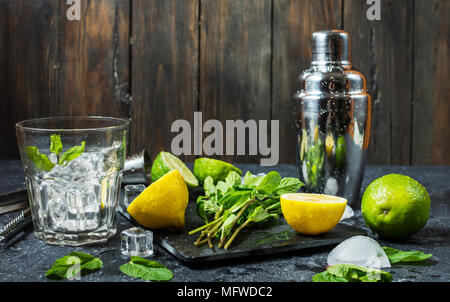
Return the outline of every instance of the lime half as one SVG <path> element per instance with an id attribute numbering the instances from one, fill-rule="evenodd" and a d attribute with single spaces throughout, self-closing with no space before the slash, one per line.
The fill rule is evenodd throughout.
<path id="1" fill-rule="evenodd" d="M 189 188 L 196 188 L 199 184 L 198 180 L 185 164 L 178 158 L 171 153 L 162 151 L 158 155 L 154 161 L 151 171 L 151 176 L 152 182 L 154 182 L 169 172 L 173 170 L 178 170 L 183 177 L 185 181 Z"/>
<path id="2" fill-rule="evenodd" d="M 202 183 L 207 176 L 213 177 L 214 183 L 216 183 L 221 180 L 225 180 L 226 177 L 230 171 L 234 171 L 241 175 L 242 175 L 241 170 L 234 166 L 226 162 L 219 160 L 207 158 L 197 158 L 194 163 L 194 174 Z"/>

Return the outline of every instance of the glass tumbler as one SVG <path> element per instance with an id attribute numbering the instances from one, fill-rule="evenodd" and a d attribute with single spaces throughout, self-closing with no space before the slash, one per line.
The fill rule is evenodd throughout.
<path id="1" fill-rule="evenodd" d="M 117 210 L 126 153 L 126 146 L 129 124 L 128 120 L 106 117 L 50 117 L 23 121 L 16 124 L 17 139 L 23 166 L 32 216 L 35 236 L 48 244 L 77 246 L 93 243 L 105 242 L 117 232 Z"/>

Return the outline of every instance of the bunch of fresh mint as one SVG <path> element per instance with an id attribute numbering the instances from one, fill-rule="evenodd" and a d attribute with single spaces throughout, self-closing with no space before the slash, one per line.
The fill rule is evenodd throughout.
<path id="1" fill-rule="evenodd" d="M 85 141 L 82 141 L 81 146 L 75 146 L 62 153 L 63 147 L 60 135 L 53 134 L 50 138 L 51 143 L 50 148 L 50 152 L 56 155 L 57 159 L 55 163 L 50 160 L 47 155 L 40 153 L 37 147 L 33 146 L 28 146 L 25 150 L 28 157 L 35 165 L 37 169 L 46 171 L 50 171 L 56 164 L 63 165 L 71 161 L 76 158 L 85 151 Z"/>
<path id="2" fill-rule="evenodd" d="M 241 176 L 232 170 L 227 176 L 224 181 L 219 181 L 215 186 L 213 179 L 209 176 L 204 179 L 204 190 L 206 195 L 198 197 L 197 202 L 197 213 L 204 220 L 206 224 L 190 232 L 189 235 L 202 231 L 195 243 L 198 246 L 208 243 L 210 247 L 213 247 L 213 240 L 219 239 L 218 247 L 227 249 L 242 229 L 250 225 L 257 225 L 278 217 L 281 213 L 280 199 L 280 195 L 287 193 L 293 193 L 298 191 L 303 184 L 299 179 L 290 177 L 282 178 L 278 172 L 274 171 L 270 172 L 266 175 L 256 176 L 249 172 L 245 174 L 243 184 L 241 181 Z"/>

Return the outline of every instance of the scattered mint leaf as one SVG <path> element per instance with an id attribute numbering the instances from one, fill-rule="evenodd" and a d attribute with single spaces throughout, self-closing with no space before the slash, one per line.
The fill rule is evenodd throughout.
<path id="1" fill-rule="evenodd" d="M 275 195 L 280 195 L 288 193 L 293 193 L 297 192 L 300 188 L 300 187 L 305 185 L 299 180 L 299 179 L 291 177 L 286 177 L 281 180 L 281 181 L 279 185 L 274 192 Z"/>
<path id="2" fill-rule="evenodd" d="M 72 160 L 76 158 L 82 153 L 85 151 L 85 141 L 82 141 L 81 146 L 76 146 L 69 149 L 60 157 L 59 161 L 59 165 L 61 165 Z"/>
<path id="3" fill-rule="evenodd" d="M 44 154 L 40 154 L 37 147 L 33 146 L 28 146 L 25 151 L 26 151 L 28 157 L 35 165 L 37 169 L 42 170 L 49 171 L 56 165 Z"/>
<path id="4" fill-rule="evenodd" d="M 62 152 L 63 148 L 60 135 L 54 134 L 50 136 L 51 142 L 50 151 L 58 156 Z"/>
<path id="5" fill-rule="evenodd" d="M 100 258 L 96 258 L 88 254 L 79 252 L 73 252 L 68 255 L 61 258 L 57 259 L 49 270 L 45 274 L 46 277 L 50 279 L 71 279 L 78 275 L 81 276 L 92 273 L 103 267 L 103 264 Z"/>
<path id="6" fill-rule="evenodd" d="M 163 265 L 157 262 L 146 259 L 141 257 L 137 257 L 133 256 L 128 263 L 121 265 L 119 268 L 123 273 L 129 276 L 138 278 L 149 281 L 168 281 L 172 279 L 173 275 L 172 271 Z"/>
<path id="7" fill-rule="evenodd" d="M 423 261 L 433 256 L 431 255 L 433 254 L 426 254 L 420 251 L 403 251 L 389 247 L 382 247 L 386 254 L 391 264 L 403 262 L 414 262 Z"/>
<path id="8" fill-rule="evenodd" d="M 376 269 L 372 269 L 359 266 L 351 264 L 347 264 L 338 264 L 328 267 L 326 271 L 320 273 L 313 276 L 313 281 L 316 282 L 390 282 L 393 280 L 392 275 L 388 272 Z"/>

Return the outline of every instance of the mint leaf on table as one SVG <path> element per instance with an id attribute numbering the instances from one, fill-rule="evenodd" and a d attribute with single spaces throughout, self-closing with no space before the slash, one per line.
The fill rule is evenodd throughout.
<path id="1" fill-rule="evenodd" d="M 50 137 L 51 142 L 50 151 L 58 156 L 62 152 L 63 148 L 60 135 L 54 134 Z"/>
<path id="2" fill-rule="evenodd" d="M 324 271 L 313 276 L 312 280 L 314 281 L 312 282 L 350 282 L 348 279 L 341 277 L 336 276 L 332 274 L 327 271 Z"/>
<path id="3" fill-rule="evenodd" d="M 81 146 L 76 146 L 69 149 L 64 153 L 62 155 L 59 160 L 59 165 L 63 165 L 63 164 L 72 160 L 76 158 L 82 153 L 85 151 L 85 141 L 82 141 Z"/>
<path id="4" fill-rule="evenodd" d="M 172 271 L 163 265 L 157 262 L 153 261 L 140 257 L 133 256 L 128 263 L 124 264 L 119 267 L 120 271 L 129 276 L 149 281 L 168 281 L 172 279 L 173 275 Z"/>
<path id="5" fill-rule="evenodd" d="M 27 146 L 25 150 L 27 155 L 29 159 L 33 162 L 37 169 L 42 170 L 49 171 L 56 165 L 44 154 L 40 154 L 37 147 L 33 146 Z"/>
<path id="6" fill-rule="evenodd" d="M 403 251 L 389 247 L 382 247 L 382 248 L 385 252 L 391 264 L 403 262 L 414 262 L 423 261 L 433 256 L 431 255 L 433 254 L 426 254 L 420 251 Z"/>
<path id="7" fill-rule="evenodd" d="M 320 273 L 313 276 L 312 280 L 315 282 L 390 282 L 393 280 L 392 275 L 388 272 L 376 269 L 366 268 L 361 266 L 350 264 L 344 264 L 338 264 L 328 267 L 326 271 Z"/>
<path id="8" fill-rule="evenodd" d="M 100 259 L 88 254 L 79 252 L 73 252 L 68 255 L 61 258 L 57 259 L 49 270 L 45 274 L 46 277 L 50 279 L 72 279 L 76 276 L 83 276 L 94 272 L 103 267 L 103 263 Z"/>

